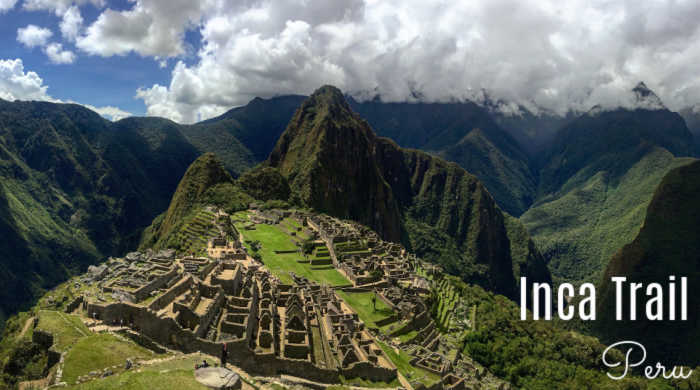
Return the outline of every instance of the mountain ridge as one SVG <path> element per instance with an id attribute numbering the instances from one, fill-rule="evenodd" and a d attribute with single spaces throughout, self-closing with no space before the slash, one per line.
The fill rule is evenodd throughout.
<path id="1" fill-rule="evenodd" d="M 338 217 L 353 219 L 370 226 L 386 239 L 402 242 L 422 255 L 429 254 L 435 256 L 455 274 L 512 297 L 516 294 L 514 268 L 518 272 L 546 271 L 546 267 L 538 267 L 539 253 L 530 253 L 523 259 L 513 260 L 504 216 L 486 189 L 478 180 L 455 163 L 447 162 L 417 150 L 404 150 L 387 138 L 377 137 L 367 123 L 351 110 L 340 91 L 336 87 L 325 86 L 316 91 L 298 110 L 265 164 L 278 169 L 289 180 L 293 199 L 301 204 Z M 549 279 L 549 274 L 537 275 L 533 278 Z"/>

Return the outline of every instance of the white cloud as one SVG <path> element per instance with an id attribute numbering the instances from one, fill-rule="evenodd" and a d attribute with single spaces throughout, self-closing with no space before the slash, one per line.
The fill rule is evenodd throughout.
<path id="1" fill-rule="evenodd" d="M 16 4 L 17 0 L 0 0 L 0 14 L 1 14 L 14 8 L 15 4 Z"/>
<path id="2" fill-rule="evenodd" d="M 96 7 L 101 8 L 105 6 L 105 0 L 24 0 L 23 5 L 23 9 L 30 11 L 37 11 L 42 10 L 55 12 L 59 16 L 63 15 L 68 9 L 74 5 L 92 4 Z"/>
<path id="3" fill-rule="evenodd" d="M 78 37 L 76 45 L 82 50 L 90 54 L 103 56 L 124 55 L 132 51 L 144 56 L 172 57 L 184 54 L 186 50 L 183 40 L 186 29 L 194 27 L 198 23 L 203 11 L 209 7 L 208 1 L 174 0 L 136 0 L 132 9 L 124 11 L 117 11 L 110 9 L 105 10 L 92 25 L 88 27 L 84 36 Z"/>
<path id="4" fill-rule="evenodd" d="M 563 113 L 568 110 L 586 111 L 595 105 L 611 107 L 630 104 L 634 98 L 628 91 L 643 79 L 672 110 L 700 103 L 700 84 L 696 64 L 700 62 L 700 2 L 689 0 L 612 2 L 605 0 L 540 0 L 525 2 L 518 0 L 495 0 L 474 2 L 409 0 L 247 0 L 243 1 L 131 0 L 131 8 L 125 11 L 105 9 L 94 22 L 81 31 L 78 21 L 61 33 L 68 39 L 74 36 L 77 48 L 91 55 L 108 56 L 136 53 L 160 62 L 175 58 L 170 83 L 141 88 L 136 93 L 148 106 L 148 112 L 188 123 L 214 115 L 232 106 L 244 104 L 253 97 L 292 93 L 309 93 L 322 84 L 331 83 L 361 98 L 371 98 L 378 94 L 386 101 L 447 101 L 457 99 L 479 99 L 483 91 L 512 111 L 517 106 Z M 52 9 L 66 20 L 70 7 L 89 0 L 25 0 L 28 9 Z M 196 53 L 185 41 L 186 32 L 197 30 L 203 38 Z M 196 62 L 183 61 L 183 56 L 197 55 Z"/>
<path id="5" fill-rule="evenodd" d="M 28 100 L 47 101 L 57 103 L 70 103 L 81 104 L 81 103 L 70 101 L 65 102 L 52 97 L 47 93 L 48 87 L 44 83 L 41 77 L 35 71 L 25 71 L 22 59 L 0 59 L 0 99 L 12 101 L 17 100 Z M 87 104 L 82 104 L 84 106 L 111 120 L 118 120 L 130 116 L 130 113 L 113 106 L 97 107 Z"/>
<path id="6" fill-rule="evenodd" d="M 55 101 L 46 92 L 48 87 L 43 85 L 43 81 L 38 74 L 32 71 L 24 71 L 23 63 L 21 59 L 7 60 L 0 59 L 0 98 L 7 100 L 14 100 L 18 99 L 25 100 L 38 100 Z"/>
<path id="7" fill-rule="evenodd" d="M 21 43 L 27 47 L 32 48 L 38 46 L 45 46 L 48 40 L 53 34 L 49 29 L 36 26 L 37 25 L 30 24 L 23 28 L 19 28 L 17 31 L 17 41 Z"/>
<path id="8" fill-rule="evenodd" d="M 83 20 L 79 8 L 76 6 L 72 6 L 63 13 L 61 22 L 60 23 L 60 28 L 62 35 L 66 40 L 71 41 L 75 41 L 82 26 Z"/>
<path id="9" fill-rule="evenodd" d="M 130 113 L 113 106 L 96 107 L 88 104 L 83 104 L 70 101 L 70 103 L 80 104 L 96 112 L 102 116 L 108 119 L 113 121 L 117 121 L 134 115 Z"/>
<path id="10" fill-rule="evenodd" d="M 45 53 L 48 57 L 51 62 L 55 64 L 72 64 L 75 60 L 75 55 L 72 51 L 64 50 L 62 44 L 58 43 L 52 43 L 47 45 L 44 49 Z"/>

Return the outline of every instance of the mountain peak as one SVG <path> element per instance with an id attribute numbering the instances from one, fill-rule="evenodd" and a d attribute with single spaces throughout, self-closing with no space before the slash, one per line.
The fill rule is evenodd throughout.
<path id="1" fill-rule="evenodd" d="M 341 90 L 334 86 L 330 85 L 324 85 L 316 90 L 309 98 L 309 102 L 315 105 L 322 104 L 320 105 L 336 106 L 340 106 L 349 110 L 351 110 Z"/>
<path id="2" fill-rule="evenodd" d="M 639 108 L 653 110 L 662 110 L 666 108 L 660 98 L 650 89 L 646 85 L 642 80 L 631 90 L 634 95 L 634 104 L 636 108 Z"/>

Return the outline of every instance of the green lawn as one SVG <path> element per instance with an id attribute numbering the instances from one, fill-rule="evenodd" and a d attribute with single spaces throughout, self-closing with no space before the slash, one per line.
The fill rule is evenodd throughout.
<path id="1" fill-rule="evenodd" d="M 80 318 L 76 316 L 55 311 L 39 310 L 39 321 L 36 329 L 48 331 L 54 335 L 54 341 L 55 349 L 60 352 L 64 351 L 80 339 L 89 336 L 91 333 L 88 328 L 84 325 Z"/>
<path id="2" fill-rule="evenodd" d="M 399 383 L 398 378 L 389 383 L 385 382 L 375 382 L 358 378 L 351 378 L 347 379 L 341 375 L 341 382 L 343 385 L 370 388 L 397 388 L 401 386 L 400 381 Z M 325 390 L 336 389 L 347 389 L 347 387 L 341 386 L 333 386 L 328 388 Z"/>
<path id="3" fill-rule="evenodd" d="M 380 298 L 376 297 L 376 309 L 375 311 L 372 302 L 372 296 L 376 294 L 372 292 L 348 293 L 343 291 L 337 291 L 338 296 L 340 297 L 357 312 L 361 320 L 369 327 L 377 327 L 376 322 L 392 315 L 393 313 L 392 309 L 383 302 Z"/>
<path id="4" fill-rule="evenodd" d="M 163 373 L 148 371 L 135 372 L 135 371 L 126 372 L 120 375 L 95 380 L 79 385 L 66 387 L 69 389 L 92 390 L 131 390 L 154 389 L 185 390 L 207 390 L 207 387 L 197 382 L 194 377 L 193 369 L 188 370 L 174 370 Z"/>
<path id="5" fill-rule="evenodd" d="M 331 266 L 312 266 L 307 263 L 301 263 L 297 262 L 304 257 L 300 253 L 280 254 L 276 254 L 274 250 L 292 250 L 298 248 L 293 243 L 290 238 L 279 226 L 262 224 L 256 226 L 256 230 L 247 230 L 243 229 L 243 224 L 236 224 L 237 229 L 241 232 L 245 240 L 258 240 L 262 244 L 262 248 L 259 252 L 262 257 L 263 262 L 270 270 L 270 271 L 281 279 L 283 283 L 292 284 L 292 280 L 289 274 L 290 271 L 319 283 L 333 286 L 350 285 L 349 281 Z"/>
<path id="6" fill-rule="evenodd" d="M 378 341 L 378 343 L 385 353 L 397 368 L 399 372 L 405 376 L 410 381 L 416 380 L 428 386 L 429 386 L 441 380 L 440 376 L 430 372 L 410 365 L 411 356 L 400 350 L 399 350 L 398 354 L 393 348 L 383 343 Z"/>
<path id="7" fill-rule="evenodd" d="M 408 342 L 415 338 L 418 334 L 419 333 L 415 330 L 413 330 L 405 334 L 398 336 L 399 340 L 403 343 Z"/>
<path id="8" fill-rule="evenodd" d="M 165 357 L 165 355 L 157 355 L 150 351 L 134 343 L 125 341 L 111 334 L 97 334 L 79 340 L 68 352 L 65 358 L 63 380 L 68 383 L 74 383 L 79 376 L 87 374 L 92 371 L 99 370 L 117 365 L 121 369 L 123 369 L 126 359 L 139 360 L 153 359 L 159 357 Z"/>
<path id="9" fill-rule="evenodd" d="M 163 389 L 186 390 L 203 390 L 207 388 L 194 380 L 194 365 L 199 363 L 203 360 L 204 356 L 199 354 L 192 354 L 150 365 L 140 367 L 135 370 L 125 372 L 103 379 L 99 379 L 79 385 L 69 386 L 68 389 L 92 390 L 131 389 Z"/>

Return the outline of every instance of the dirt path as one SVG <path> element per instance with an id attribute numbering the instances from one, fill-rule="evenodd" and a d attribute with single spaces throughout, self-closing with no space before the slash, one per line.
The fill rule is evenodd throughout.
<path id="1" fill-rule="evenodd" d="M 36 317 L 30 317 L 26 322 L 21 332 L 17 337 L 18 340 L 23 338 L 26 333 L 29 329 Z"/>

